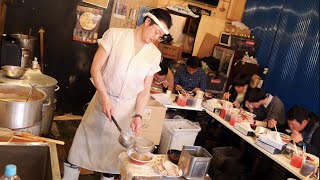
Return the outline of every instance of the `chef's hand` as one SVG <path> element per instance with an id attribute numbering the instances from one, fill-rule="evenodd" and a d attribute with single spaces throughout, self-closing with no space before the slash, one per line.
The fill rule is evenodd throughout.
<path id="1" fill-rule="evenodd" d="M 229 92 L 225 92 L 223 95 L 222 99 L 224 100 L 228 100 L 230 98 L 231 94 Z"/>
<path id="2" fill-rule="evenodd" d="M 132 118 L 132 120 L 130 126 L 133 132 L 138 133 L 138 135 L 141 131 L 141 118 L 139 117 L 136 117 Z"/>
<path id="3" fill-rule="evenodd" d="M 295 130 L 292 130 L 292 132 L 291 136 L 292 140 L 293 140 L 297 143 L 301 142 L 299 141 L 303 141 L 303 139 L 302 134 Z"/>
<path id="4" fill-rule="evenodd" d="M 111 122 L 112 120 L 111 118 L 112 114 L 112 107 L 110 102 L 108 101 L 103 101 L 102 107 L 102 111 L 107 117 Z"/>
<path id="5" fill-rule="evenodd" d="M 269 128 L 273 128 L 277 125 L 277 121 L 273 119 L 272 119 L 268 121 L 268 126 Z"/>
<path id="6" fill-rule="evenodd" d="M 234 101 L 233 104 L 236 108 L 240 108 L 240 103 L 238 101 Z"/>
<path id="7" fill-rule="evenodd" d="M 196 88 L 192 91 L 194 92 L 197 93 L 195 92 L 202 90 L 200 88 Z"/>
<path id="8" fill-rule="evenodd" d="M 181 91 L 183 89 L 182 86 L 178 85 L 176 85 L 176 89 L 175 87 L 176 91 Z"/>

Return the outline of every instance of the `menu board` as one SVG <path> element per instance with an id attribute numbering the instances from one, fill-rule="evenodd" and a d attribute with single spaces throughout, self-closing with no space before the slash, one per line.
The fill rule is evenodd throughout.
<path id="1" fill-rule="evenodd" d="M 95 43 L 97 42 L 98 34 L 98 30 L 102 16 L 103 12 L 103 10 L 99 9 L 82 6 L 78 6 L 77 9 L 77 18 L 75 27 L 73 33 L 73 40 L 78 41 L 89 43 Z"/>

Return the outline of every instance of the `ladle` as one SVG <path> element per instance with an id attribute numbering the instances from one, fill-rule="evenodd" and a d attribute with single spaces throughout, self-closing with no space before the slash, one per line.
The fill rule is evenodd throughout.
<path id="1" fill-rule="evenodd" d="M 122 131 L 122 130 L 117 122 L 113 116 L 111 116 L 112 121 L 113 121 L 120 133 L 118 140 L 120 144 L 124 147 L 128 149 L 133 147 L 135 143 L 135 138 L 133 136 L 126 132 Z"/>

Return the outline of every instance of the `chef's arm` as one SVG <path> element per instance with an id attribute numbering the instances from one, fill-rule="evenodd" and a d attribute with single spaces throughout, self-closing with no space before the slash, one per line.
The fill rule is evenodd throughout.
<path id="1" fill-rule="evenodd" d="M 144 81 L 144 90 L 139 93 L 137 97 L 136 104 L 136 106 L 135 113 L 138 114 L 142 115 L 143 113 L 143 111 L 148 102 L 150 98 L 150 93 L 151 85 L 153 80 L 153 76 L 147 76 Z"/>
<path id="2" fill-rule="evenodd" d="M 102 69 L 108 57 L 108 55 L 107 53 L 102 46 L 99 46 L 99 47 L 94 57 L 93 62 L 91 68 L 91 76 L 93 80 L 95 86 L 98 92 L 101 97 L 103 102 L 108 102 L 109 100 L 106 89 L 104 83 L 102 75 Z"/>

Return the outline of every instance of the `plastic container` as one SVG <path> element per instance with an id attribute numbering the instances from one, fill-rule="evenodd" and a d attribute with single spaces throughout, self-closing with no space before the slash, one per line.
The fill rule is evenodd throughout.
<path id="1" fill-rule="evenodd" d="M 168 119 L 164 121 L 164 122 L 159 148 L 159 154 L 166 154 L 169 149 L 174 149 L 179 150 L 181 151 L 184 145 L 190 145 L 190 146 L 194 145 L 195 140 L 198 134 L 201 129 L 200 125 L 198 123 L 194 123 L 188 120 L 184 119 Z"/>
<path id="2" fill-rule="evenodd" d="M 4 175 L 0 178 L 0 180 L 20 180 L 20 179 L 17 175 L 17 167 L 15 166 L 16 165 L 10 164 L 6 166 Z"/>
<path id="3" fill-rule="evenodd" d="M 306 160 L 305 163 L 304 161 L 300 170 L 300 174 L 304 175 L 302 176 L 307 176 L 311 174 L 311 173 L 315 173 L 317 169 L 317 165 L 312 162 L 313 161 Z"/>

